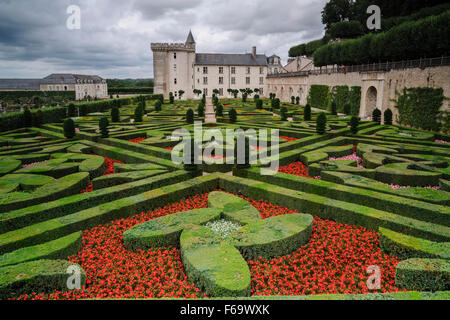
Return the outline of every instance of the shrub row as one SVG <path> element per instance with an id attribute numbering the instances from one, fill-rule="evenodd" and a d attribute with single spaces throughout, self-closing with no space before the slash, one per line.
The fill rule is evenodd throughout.
<path id="1" fill-rule="evenodd" d="M 126 94 L 153 94 L 154 87 L 109 87 L 108 89 L 108 93 L 109 95 Z"/>
<path id="2" fill-rule="evenodd" d="M 430 259 L 412 258 L 399 263 L 396 267 L 395 283 L 397 287 L 409 290 L 434 291 L 450 290 L 450 261 L 446 259 Z"/>

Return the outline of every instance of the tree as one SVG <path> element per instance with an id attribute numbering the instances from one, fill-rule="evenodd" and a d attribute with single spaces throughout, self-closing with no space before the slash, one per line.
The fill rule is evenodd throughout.
<path id="1" fill-rule="evenodd" d="M 327 30 L 335 23 L 347 20 L 353 15 L 351 11 L 352 7 L 352 0 L 330 0 L 325 6 L 322 12 L 322 22 L 326 27 Z"/>
<path id="2" fill-rule="evenodd" d="M 134 117 L 134 121 L 137 122 L 142 122 L 143 120 L 143 111 L 141 106 L 139 105 L 135 108 Z"/>
<path id="3" fill-rule="evenodd" d="M 300 98 L 298 95 L 296 98 L 296 104 L 299 105 L 300 103 Z"/>
<path id="4" fill-rule="evenodd" d="M 232 92 L 234 98 L 237 99 L 239 92 L 240 91 L 236 89 L 235 88 Z"/>
<path id="5" fill-rule="evenodd" d="M 219 103 L 219 104 L 216 105 L 216 116 L 219 117 L 223 117 L 223 105 Z"/>
<path id="6" fill-rule="evenodd" d="M 281 121 L 287 121 L 287 109 L 286 107 L 282 107 L 281 110 Z"/>
<path id="7" fill-rule="evenodd" d="M 326 125 L 327 121 L 326 114 L 323 112 L 321 112 L 318 116 L 316 120 L 316 130 L 317 134 L 321 135 L 325 134 L 326 129 Z"/>
<path id="8" fill-rule="evenodd" d="M 25 107 L 23 114 L 23 126 L 26 127 L 31 127 L 32 125 L 32 121 L 33 121 L 31 112 L 28 107 Z"/>
<path id="9" fill-rule="evenodd" d="M 70 118 L 65 120 L 64 119 L 63 128 L 64 136 L 68 139 L 70 139 L 74 138 L 76 133 L 75 130 L 75 125 L 74 121 Z"/>
<path id="10" fill-rule="evenodd" d="M 43 121 L 43 114 L 41 110 L 39 109 L 34 113 L 33 118 L 33 126 L 38 128 L 42 125 Z"/>
<path id="11" fill-rule="evenodd" d="M 109 123 L 108 119 L 106 117 L 102 117 L 99 121 L 99 127 L 101 134 L 101 138 L 108 138 L 109 136 L 109 128 L 108 130 Z"/>
<path id="12" fill-rule="evenodd" d="M 248 94 L 247 93 L 243 93 L 242 96 L 242 102 L 246 103 L 247 101 Z"/>
<path id="13" fill-rule="evenodd" d="M 373 110 L 372 115 L 372 121 L 377 123 L 380 124 L 381 124 L 381 111 L 377 108 Z"/>
<path id="14" fill-rule="evenodd" d="M 198 106 L 197 111 L 198 117 L 204 117 L 205 115 L 205 107 L 201 101 Z"/>
<path id="15" fill-rule="evenodd" d="M 311 119 L 311 108 L 309 104 L 306 104 L 305 108 L 304 109 L 304 121 L 310 121 Z"/>
<path id="16" fill-rule="evenodd" d="M 162 110 L 162 105 L 160 101 L 158 99 L 155 104 L 155 111 L 159 112 L 160 111 Z"/>
<path id="17" fill-rule="evenodd" d="M 262 109 L 263 107 L 263 101 L 259 99 L 256 101 L 256 109 Z"/>
<path id="18" fill-rule="evenodd" d="M 333 115 L 337 115 L 337 105 L 335 101 L 333 100 L 331 103 L 331 114 Z"/>
<path id="19" fill-rule="evenodd" d="M 257 101 L 259 98 L 260 100 L 260 98 L 259 94 L 255 94 L 254 97 L 254 101 Z"/>
<path id="20" fill-rule="evenodd" d="M 387 125 L 392 125 L 392 121 L 393 115 L 392 111 L 389 108 L 385 110 L 384 115 L 384 124 Z"/>
<path id="21" fill-rule="evenodd" d="M 71 102 L 68 106 L 68 117 L 76 117 L 76 108 L 74 104 L 72 103 Z"/>
<path id="22" fill-rule="evenodd" d="M 193 93 L 198 96 L 199 95 L 203 92 L 202 91 L 198 89 L 195 89 L 194 88 Z"/>
<path id="23" fill-rule="evenodd" d="M 352 117 L 350 121 L 350 126 L 351 126 L 350 130 L 352 134 L 357 134 L 358 130 L 359 122 L 359 117 L 353 116 Z"/>
<path id="24" fill-rule="evenodd" d="M 170 92 L 169 95 L 169 102 L 170 104 L 174 104 L 174 96 L 172 92 Z"/>
<path id="25" fill-rule="evenodd" d="M 180 90 L 178 91 L 179 99 L 181 100 L 183 95 L 185 92 L 186 91 Z"/>
<path id="26" fill-rule="evenodd" d="M 343 108 L 344 114 L 349 115 L 350 115 L 351 111 L 351 105 L 349 103 L 345 103 Z"/>
<path id="27" fill-rule="evenodd" d="M 113 123 L 117 123 L 120 122 L 120 114 L 119 107 L 118 109 L 115 105 L 111 110 L 111 120 Z"/>
<path id="28" fill-rule="evenodd" d="M 291 96 L 291 104 L 295 104 L 295 96 Z"/>
<path id="29" fill-rule="evenodd" d="M 186 122 L 189 124 L 193 124 L 194 122 L 194 111 L 190 108 L 189 108 L 186 113 Z"/>
<path id="30" fill-rule="evenodd" d="M 213 92 L 215 95 L 219 95 L 219 90 L 217 89 L 213 89 Z"/>
<path id="31" fill-rule="evenodd" d="M 235 123 L 237 119 L 237 113 L 235 109 L 233 107 L 229 112 L 229 119 L 230 123 Z"/>
<path id="32" fill-rule="evenodd" d="M 280 100 L 279 98 L 275 98 L 271 100 L 271 105 L 272 109 L 279 109 L 280 107 Z"/>

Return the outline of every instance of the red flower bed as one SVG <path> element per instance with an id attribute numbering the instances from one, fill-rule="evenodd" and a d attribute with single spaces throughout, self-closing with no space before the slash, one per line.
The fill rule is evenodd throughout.
<path id="1" fill-rule="evenodd" d="M 175 148 L 172 147 L 167 147 L 165 148 L 164 149 L 171 151 Z"/>
<path id="2" fill-rule="evenodd" d="M 138 138 L 134 138 L 136 139 L 127 140 L 130 142 L 139 144 L 141 142 L 147 139 L 148 138 L 142 137 Z"/>
<path id="3" fill-rule="evenodd" d="M 289 142 L 293 141 L 298 140 L 297 138 L 284 136 L 280 136 L 280 138 L 285 140 L 285 141 Z"/>
<path id="4" fill-rule="evenodd" d="M 207 194 L 203 194 L 151 211 L 139 214 L 133 217 L 122 219 L 84 231 L 82 248 L 77 255 L 69 257 L 70 261 L 80 264 L 87 273 L 87 285 L 80 290 L 47 294 L 37 293 L 16 297 L 20 299 L 70 299 L 103 298 L 144 298 L 159 297 L 193 298 L 205 296 L 186 278 L 179 250 L 174 248 L 157 248 L 144 251 L 140 250 L 133 252 L 126 250 L 123 244 L 123 232 L 133 226 L 158 217 L 177 212 L 207 207 Z M 394 285 L 395 267 L 398 262 L 397 258 L 382 253 L 379 246 L 377 233 L 369 231 L 364 228 L 345 225 L 315 217 L 312 235 L 310 242 L 289 255 L 266 260 L 263 259 L 248 261 L 252 277 L 252 295 L 297 295 L 327 293 L 361 293 L 368 292 L 365 283 L 368 277 L 366 270 L 369 265 L 376 265 L 381 268 L 382 292 L 398 291 Z M 260 211 L 262 218 L 293 213 L 297 211 L 268 203 L 262 200 L 257 201 L 242 197 L 247 200 Z"/>
<path id="5" fill-rule="evenodd" d="M 300 162 L 295 162 L 285 166 L 283 166 L 279 168 L 279 172 L 290 174 L 298 176 L 306 177 L 310 178 L 310 176 L 308 174 L 308 169 L 303 163 L 299 161 Z"/>
<path id="6" fill-rule="evenodd" d="M 115 173 L 114 168 L 114 164 L 117 163 L 123 164 L 123 162 L 107 158 L 104 158 L 105 162 L 105 165 L 106 169 L 103 175 L 103 176 L 113 174 Z M 93 187 L 92 180 L 89 185 L 86 189 L 81 190 L 80 193 L 85 193 L 93 191 Z"/>

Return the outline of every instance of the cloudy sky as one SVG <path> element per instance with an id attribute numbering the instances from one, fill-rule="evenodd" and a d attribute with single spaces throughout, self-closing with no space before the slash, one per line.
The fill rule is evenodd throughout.
<path id="1" fill-rule="evenodd" d="M 191 28 L 197 44 L 197 52 L 210 53 L 248 53 L 255 44 L 260 52 L 268 55 L 277 54 L 286 62 L 288 49 L 295 44 L 316 39 L 323 35 L 320 13 L 327 0 L 123 0 L 0 0 L 0 78 L 40 78 L 54 72 L 97 74 L 106 78 L 149 78 L 153 76 L 153 59 L 150 47 L 150 42 L 184 42 Z M 67 8 L 71 5 L 77 5 L 81 11 L 81 28 L 77 30 L 67 29 Z"/>

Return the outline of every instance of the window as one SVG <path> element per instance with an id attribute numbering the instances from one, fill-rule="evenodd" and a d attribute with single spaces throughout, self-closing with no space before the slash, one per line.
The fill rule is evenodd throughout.
<path id="1" fill-rule="evenodd" d="M 264 68 L 262 67 L 260 67 L 260 74 L 264 74 Z"/>
<path id="2" fill-rule="evenodd" d="M 236 79 L 237 78 L 233 77 L 231 79 L 231 84 L 235 85 L 236 83 Z"/>
<path id="3" fill-rule="evenodd" d="M 247 74 L 250 74 L 251 72 L 251 71 L 250 67 L 247 67 Z"/>
<path id="4" fill-rule="evenodd" d="M 250 77 L 246 77 L 246 84 L 249 85 L 250 83 Z"/>
<path id="5" fill-rule="evenodd" d="M 259 83 L 260 85 L 264 84 L 264 77 L 260 77 L 259 79 Z"/>
<path id="6" fill-rule="evenodd" d="M 223 96 L 223 88 L 219 88 L 219 95 L 222 96 Z"/>
<path id="7" fill-rule="evenodd" d="M 200 72 L 200 68 L 197 68 L 197 72 Z"/>
<path id="8" fill-rule="evenodd" d="M 206 88 L 203 89 L 203 93 L 206 97 L 208 94 L 208 89 Z"/>
<path id="9" fill-rule="evenodd" d="M 274 70 L 275 74 L 278 74 L 278 68 L 275 68 Z"/>
<path id="10" fill-rule="evenodd" d="M 174 59 L 178 58 L 177 57 L 177 55 L 178 54 L 174 53 Z"/>
<path id="11" fill-rule="evenodd" d="M 208 74 L 208 67 L 203 67 L 203 74 Z"/>
<path id="12" fill-rule="evenodd" d="M 174 78 L 174 83 L 176 86 L 177 82 L 177 78 Z"/>
<path id="13" fill-rule="evenodd" d="M 224 72 L 223 68 L 224 67 L 219 67 L 219 74 L 223 74 L 223 70 Z"/>
<path id="14" fill-rule="evenodd" d="M 223 84 L 223 80 L 224 78 L 223 77 L 219 77 L 219 84 Z"/>
<path id="15" fill-rule="evenodd" d="M 203 84 L 206 85 L 208 84 L 208 77 L 203 77 Z"/>
<path id="16" fill-rule="evenodd" d="M 261 96 L 265 94 L 264 93 L 263 88 L 259 88 L 259 93 Z"/>
<path id="17" fill-rule="evenodd" d="M 175 73 L 177 70 L 177 66 L 178 65 L 174 64 L 174 69 Z"/>
<path id="18" fill-rule="evenodd" d="M 235 74 L 236 72 L 236 68 L 235 67 L 231 67 L 231 74 Z"/>

